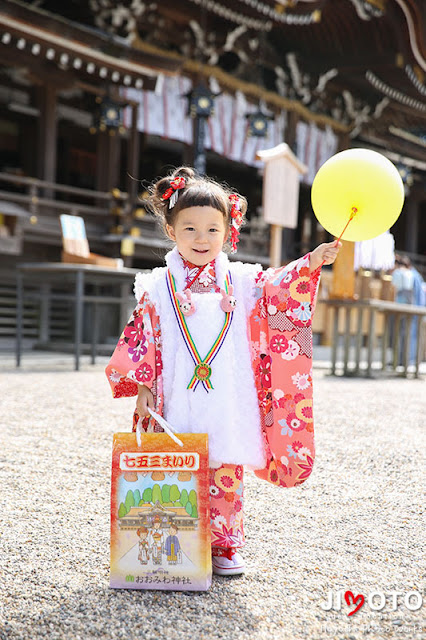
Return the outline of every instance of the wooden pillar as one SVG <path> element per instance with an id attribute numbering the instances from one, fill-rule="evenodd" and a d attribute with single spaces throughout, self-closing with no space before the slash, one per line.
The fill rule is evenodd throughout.
<path id="1" fill-rule="evenodd" d="M 24 175 L 31 176 L 39 176 L 39 168 L 38 166 L 40 153 L 28 153 L 29 149 L 39 149 L 40 138 L 39 133 L 32 120 L 24 119 L 21 125 L 19 139 L 19 148 L 21 161 L 20 165 L 24 171 Z"/>
<path id="2" fill-rule="evenodd" d="M 330 293 L 330 297 L 335 298 L 348 298 L 353 299 L 355 291 L 354 253 L 355 245 L 353 242 L 346 241 L 342 241 L 342 246 L 336 259 L 333 266 L 333 276 L 332 287 Z"/>
<path id="3" fill-rule="evenodd" d="M 114 135 L 108 134 L 108 176 L 107 191 L 111 190 L 112 188 L 119 187 L 120 181 L 120 169 L 121 139 L 117 131 Z"/>
<path id="4" fill-rule="evenodd" d="M 280 233 L 280 237 L 282 236 L 282 261 L 280 261 L 280 265 L 284 262 L 290 261 L 294 256 L 294 247 L 295 229 L 285 228 L 284 226 L 283 230 L 283 234 Z M 296 156 L 296 129 L 299 116 L 296 111 L 288 111 L 287 125 L 285 131 L 285 141 Z M 271 246 L 273 241 L 271 236 Z"/>
<path id="5" fill-rule="evenodd" d="M 138 103 L 132 103 L 132 117 L 131 130 L 128 148 L 128 158 L 127 162 L 128 166 L 127 191 L 129 198 L 128 204 L 130 209 L 134 208 L 137 197 L 139 182 L 139 166 L 140 144 L 140 135 L 138 129 Z"/>
<path id="6" fill-rule="evenodd" d="M 296 129 L 299 118 L 298 114 L 294 111 L 288 112 L 287 126 L 285 130 L 285 141 L 294 153 L 296 153 L 295 145 L 296 141 Z"/>
<path id="7" fill-rule="evenodd" d="M 350 141 L 349 134 L 347 133 L 341 133 L 338 137 L 338 144 L 337 151 L 339 152 L 348 149 L 350 146 Z"/>
<path id="8" fill-rule="evenodd" d="M 119 134 L 111 135 L 107 132 L 99 132 L 97 134 L 97 164 L 96 189 L 100 191 L 108 191 L 119 186 L 120 176 L 120 159 L 121 143 Z"/>
<path id="9" fill-rule="evenodd" d="M 51 182 L 56 182 L 57 143 L 57 127 L 56 104 L 56 87 L 50 84 L 47 84 L 40 87 L 38 93 L 38 101 L 40 112 L 38 143 L 38 165 L 37 172 L 39 178 Z M 46 197 L 51 197 L 52 193 L 45 192 Z"/>
<path id="10" fill-rule="evenodd" d="M 199 175 L 203 176 L 206 172 L 206 161 L 205 138 L 205 134 L 207 123 L 207 117 L 196 115 L 193 121 L 193 134 L 194 140 L 193 149 L 194 157 L 193 164 L 194 168 Z"/>
<path id="11" fill-rule="evenodd" d="M 270 230 L 270 266 L 274 268 L 280 267 L 282 264 L 281 258 L 282 236 L 282 232 L 283 228 L 277 225 L 271 225 Z M 286 229 L 286 233 L 291 230 Z"/>
<path id="12" fill-rule="evenodd" d="M 418 251 L 419 216 L 419 202 L 412 196 L 407 198 L 404 209 L 405 217 L 405 249 L 411 253 L 417 253 Z"/>
<path id="13" fill-rule="evenodd" d="M 96 190 L 101 191 L 107 191 L 108 173 L 108 134 L 105 132 L 97 132 L 97 149 L 96 154 L 97 154 L 96 177 Z"/>
<path id="14" fill-rule="evenodd" d="M 306 206 L 302 212 L 302 218 L 301 249 L 301 254 L 303 255 L 309 252 L 311 248 L 311 244 L 313 221 L 311 208 L 306 208 Z"/>

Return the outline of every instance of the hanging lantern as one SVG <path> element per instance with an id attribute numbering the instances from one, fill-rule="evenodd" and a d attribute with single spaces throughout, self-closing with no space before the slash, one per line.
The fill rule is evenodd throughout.
<path id="1" fill-rule="evenodd" d="M 94 116 L 94 123 L 90 130 L 91 133 L 95 133 L 99 131 L 103 132 L 107 132 L 111 135 L 115 135 L 118 130 L 121 134 L 124 131 L 122 121 L 122 110 L 120 105 L 108 97 L 101 98 L 97 96 L 96 100 L 97 106 Z"/>
<path id="2" fill-rule="evenodd" d="M 214 99 L 218 94 L 214 94 L 204 85 L 200 84 L 184 96 L 188 98 L 188 113 L 192 118 L 199 117 L 207 118 L 213 115 L 214 111 Z"/>
<path id="3" fill-rule="evenodd" d="M 205 174 L 206 168 L 206 157 L 204 145 L 205 133 L 205 124 L 208 118 L 213 115 L 214 109 L 214 99 L 218 94 L 213 94 L 204 84 L 200 84 L 186 94 L 188 101 L 188 113 L 194 120 L 194 156 L 193 165 L 195 170 L 201 175 Z"/>
<path id="4" fill-rule="evenodd" d="M 268 121 L 274 118 L 265 114 L 259 110 L 256 112 L 251 114 L 247 114 L 246 117 L 248 121 L 248 130 L 247 135 L 257 137 L 266 137 L 268 130 Z"/>

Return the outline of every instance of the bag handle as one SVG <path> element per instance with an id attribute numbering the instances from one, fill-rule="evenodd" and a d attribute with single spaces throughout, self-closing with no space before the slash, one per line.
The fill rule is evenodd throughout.
<path id="1" fill-rule="evenodd" d="M 148 411 L 151 415 L 171 438 L 180 446 L 183 447 L 183 443 L 180 439 L 176 437 L 173 427 L 159 414 L 155 412 L 148 407 Z M 140 448 L 141 444 L 142 421 L 140 417 L 136 426 L 136 435 L 137 443 Z"/>

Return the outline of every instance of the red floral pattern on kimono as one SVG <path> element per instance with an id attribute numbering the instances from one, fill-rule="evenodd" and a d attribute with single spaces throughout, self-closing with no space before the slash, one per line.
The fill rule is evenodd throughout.
<path id="1" fill-rule="evenodd" d="M 204 267 L 200 273 L 200 267 L 193 264 L 181 256 L 182 257 L 186 286 L 190 285 L 190 289 L 192 293 L 202 293 L 214 291 L 219 292 L 220 288 L 216 283 L 215 262 L 213 261 L 204 266 Z"/>
<path id="2" fill-rule="evenodd" d="M 161 334 L 159 317 L 154 306 L 150 301 L 148 294 L 144 293 L 122 333 L 116 348 L 106 369 L 106 374 L 111 386 L 114 398 L 134 396 L 138 395 L 138 384 L 147 386 L 154 395 L 155 410 L 161 414 L 163 406 L 162 379 Z M 135 410 L 133 421 L 134 431 L 139 420 L 139 416 Z M 146 432 L 148 428 L 149 418 L 144 418 L 143 427 Z M 155 423 L 154 431 L 162 431 L 161 427 Z"/>
<path id="3" fill-rule="evenodd" d="M 267 463 L 264 469 L 254 471 L 257 476 L 279 486 L 288 487 L 300 484 L 306 480 L 311 473 L 315 454 L 312 403 L 312 317 L 316 299 L 320 270 L 310 273 L 308 255 L 282 268 L 259 273 L 257 280 L 257 302 L 249 320 L 252 352 L 252 362 L 261 413 L 262 428 L 266 443 Z"/>
<path id="4" fill-rule="evenodd" d="M 218 468 L 211 468 L 209 478 L 210 506 L 210 516 L 212 543 L 212 547 L 225 549 L 240 548 L 245 545 L 244 527 L 243 523 L 244 517 L 243 505 L 244 501 L 243 495 L 244 487 L 244 467 L 240 465 L 225 464 Z"/>

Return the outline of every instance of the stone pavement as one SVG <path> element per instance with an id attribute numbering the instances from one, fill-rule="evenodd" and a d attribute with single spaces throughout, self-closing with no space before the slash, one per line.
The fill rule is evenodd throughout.
<path id="1" fill-rule="evenodd" d="M 73 372 L 70 356 L 55 359 L 25 354 L 23 370 L 17 373 L 10 360 L 2 358 L 0 430 L 0 640 L 121 638 L 154 640 L 224 639 L 285 640 L 337 638 L 343 640 L 403 638 L 417 640 L 425 637 L 425 607 L 412 611 L 424 593 L 425 539 L 424 532 L 425 428 L 426 403 L 425 380 L 382 379 L 376 380 L 329 378 L 321 368 L 314 369 L 314 404 L 317 456 L 313 474 L 303 486 L 280 490 L 246 473 L 246 575 L 236 578 L 215 578 L 211 590 L 203 594 L 109 589 L 109 486 L 112 433 L 129 430 L 134 399 L 113 400 L 100 363 L 92 367 L 85 358 L 81 372 Z M 336 605 L 339 590 L 365 596 L 365 604 L 352 616 L 347 615 L 356 607 L 351 601 Z M 334 599 L 334 609 L 326 610 L 330 592 Z"/>

